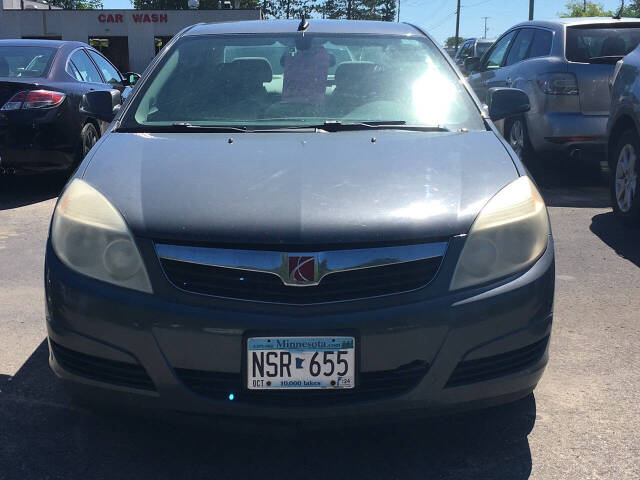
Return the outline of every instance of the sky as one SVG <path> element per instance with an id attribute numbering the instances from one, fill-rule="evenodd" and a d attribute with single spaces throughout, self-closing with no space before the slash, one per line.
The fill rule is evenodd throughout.
<path id="1" fill-rule="evenodd" d="M 464 38 L 475 37 L 482 37 L 484 33 L 484 16 L 488 16 L 487 23 L 488 30 L 487 37 L 496 37 L 512 25 L 528 19 L 529 0 L 461 0 L 460 36 Z M 455 36 L 456 0 L 401 0 L 400 20 L 418 25 L 423 28 L 439 42 L 443 42 L 448 36 Z M 559 12 L 564 11 L 565 0 L 535 0 L 534 19 L 547 19 L 557 17 Z M 104 8 L 113 9 L 132 8 L 130 0 L 103 0 Z M 617 9 L 620 4 L 620 0 L 600 0 L 605 8 L 611 10 Z"/>

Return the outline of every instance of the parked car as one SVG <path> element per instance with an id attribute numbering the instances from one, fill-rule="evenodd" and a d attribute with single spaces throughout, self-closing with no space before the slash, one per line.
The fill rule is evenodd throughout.
<path id="1" fill-rule="evenodd" d="M 42 40 L 0 40 L 0 173 L 33 173 L 57 170 L 67 170 L 77 165 L 97 141 L 109 124 L 89 115 L 83 107 L 83 96 L 90 91 L 109 91 L 116 88 L 119 98 L 125 98 L 139 75 L 130 73 L 123 76 L 108 60 L 97 51 L 82 42 Z"/>
<path id="2" fill-rule="evenodd" d="M 463 42 L 459 48 L 455 56 L 455 62 L 465 75 L 470 73 L 465 69 L 464 62 L 467 58 L 471 58 L 475 57 L 480 58 L 484 55 L 495 41 L 495 39 L 472 38 Z"/>
<path id="3" fill-rule="evenodd" d="M 606 125 L 609 114 L 610 98 L 608 81 L 614 70 L 616 62 L 640 43 L 640 19 L 581 18 L 526 22 L 515 26 L 504 33 L 482 59 L 467 60 L 467 67 L 474 72 L 468 79 L 478 96 L 483 100 L 489 88 L 497 86 L 514 86 L 528 93 L 532 109 L 525 114 L 505 121 L 502 131 L 518 155 L 531 151 L 559 152 L 565 154 L 580 152 L 604 152 L 606 148 Z"/>
<path id="4" fill-rule="evenodd" d="M 615 214 L 627 224 L 636 226 L 640 225 L 640 162 L 639 158 L 640 152 L 640 89 L 637 83 L 640 76 L 640 47 L 638 47 L 617 63 L 615 72 L 612 79 L 612 86 L 610 116 L 607 129 L 608 135 L 608 159 L 610 167 L 610 188 L 613 210 Z"/>
<path id="5" fill-rule="evenodd" d="M 56 204 L 46 249 L 45 282 L 50 365 L 71 392 L 81 397 L 196 412 L 242 416 L 294 418 L 376 415 L 425 409 L 479 407 L 517 399 L 532 392 L 547 363 L 554 290 L 554 250 L 546 207 L 531 178 L 441 49 L 421 29 L 401 23 L 312 20 L 198 24 L 183 31 L 156 57 L 104 136 L 73 175 Z M 528 110 L 528 98 L 518 89 L 491 89 L 487 114 L 496 120 Z M 354 56 L 366 49 L 372 61 L 342 61 L 331 76 L 328 48 L 347 47 Z M 112 121 L 116 105 L 105 92 L 87 93 L 100 119 Z M 225 61 L 225 49 L 253 45 L 252 56 Z M 281 59 L 268 60 L 256 47 L 288 46 Z M 272 90 L 272 63 L 284 64 L 281 92 Z"/>
<path id="6" fill-rule="evenodd" d="M 444 49 L 447 54 L 453 59 L 455 57 L 456 53 L 456 48 L 454 47 L 445 47 Z"/>

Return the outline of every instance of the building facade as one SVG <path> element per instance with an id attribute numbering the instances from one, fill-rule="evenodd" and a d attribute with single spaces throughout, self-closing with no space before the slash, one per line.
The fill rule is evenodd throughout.
<path id="1" fill-rule="evenodd" d="M 213 10 L 73 10 L 51 9 L 44 4 L 29 0 L 0 0 L 0 39 L 25 38 L 38 38 L 82 41 L 90 44 L 105 54 L 123 72 L 131 71 L 142 73 L 162 46 L 174 35 L 182 29 L 190 25 L 202 22 L 224 22 L 261 19 L 261 11 L 224 8 Z"/>

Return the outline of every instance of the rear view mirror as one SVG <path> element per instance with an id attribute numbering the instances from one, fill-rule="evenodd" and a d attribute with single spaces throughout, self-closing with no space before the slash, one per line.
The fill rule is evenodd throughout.
<path id="1" fill-rule="evenodd" d="M 115 90 L 90 91 L 84 95 L 81 104 L 80 110 L 84 113 L 90 116 L 109 123 L 112 121 L 119 110 L 122 102 L 121 91 Z"/>
<path id="2" fill-rule="evenodd" d="M 123 82 L 125 86 L 134 86 L 137 81 L 141 78 L 141 75 L 133 72 L 128 72 L 124 74 L 123 73 L 124 78 L 124 82 Z"/>
<path id="3" fill-rule="evenodd" d="M 524 113 L 530 110 L 530 105 L 528 96 L 523 90 L 512 88 L 507 88 L 495 87 L 489 89 L 487 95 L 487 101 L 489 116 L 493 122 L 499 120 L 512 116 Z"/>
<path id="4" fill-rule="evenodd" d="M 476 71 L 479 69 L 480 63 L 480 58 L 476 57 L 469 57 L 464 60 L 464 67 L 466 71 L 471 73 Z"/>

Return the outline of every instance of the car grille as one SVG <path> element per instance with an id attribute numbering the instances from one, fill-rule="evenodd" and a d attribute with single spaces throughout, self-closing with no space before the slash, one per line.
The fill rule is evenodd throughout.
<path id="1" fill-rule="evenodd" d="M 460 362 L 447 382 L 446 387 L 454 387 L 497 378 L 518 372 L 534 365 L 542 358 L 546 349 L 549 337 L 548 336 L 543 339 L 526 347 L 494 356 Z"/>
<path id="2" fill-rule="evenodd" d="M 204 265 L 161 258 L 162 265 L 170 281 L 179 288 L 192 292 L 238 299 L 270 302 L 302 304 L 349 300 L 402 292 L 419 288 L 430 282 L 435 276 L 441 261 L 442 256 L 427 259 L 376 267 L 332 273 L 324 277 L 319 285 L 306 287 L 285 286 L 278 276 L 267 273 Z"/>
<path id="3" fill-rule="evenodd" d="M 358 375 L 355 389 L 333 390 L 291 390 L 267 391 L 245 390 L 241 374 L 203 371 L 186 369 L 175 369 L 178 378 L 190 389 L 196 393 L 217 400 L 228 400 L 229 394 L 233 393 L 234 401 L 264 405 L 291 406 L 328 406 L 355 402 L 368 401 L 399 395 L 407 392 L 416 387 L 428 371 L 429 364 L 422 361 L 415 361 L 411 363 L 393 370 L 369 372 L 363 372 Z"/>
<path id="4" fill-rule="evenodd" d="M 110 360 L 78 352 L 62 346 L 50 340 L 51 347 L 54 355 L 59 365 L 70 373 L 87 378 L 98 381 L 121 386 L 149 390 L 155 390 L 155 386 L 142 365 Z"/>

